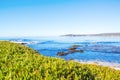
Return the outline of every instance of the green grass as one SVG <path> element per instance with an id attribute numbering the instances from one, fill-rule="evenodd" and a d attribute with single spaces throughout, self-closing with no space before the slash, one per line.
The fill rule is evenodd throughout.
<path id="1" fill-rule="evenodd" d="M 31 49 L 27 47 L 22 45 L 9 42 L 5 41 L 0 41 L 0 80 L 120 80 L 120 71 L 115 70 L 107 67 L 105 67 L 94 65 L 82 64 L 72 61 L 66 61 L 62 59 L 49 57 L 46 57 Z"/>

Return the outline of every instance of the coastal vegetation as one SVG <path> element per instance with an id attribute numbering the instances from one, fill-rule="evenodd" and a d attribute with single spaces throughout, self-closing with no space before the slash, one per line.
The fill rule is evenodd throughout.
<path id="1" fill-rule="evenodd" d="M 18 44 L 6 41 L 0 41 L 0 80 L 120 80 L 120 72 L 119 70 L 115 70 L 108 67 L 105 67 L 99 66 L 95 64 L 92 65 L 88 64 L 82 64 L 77 62 L 71 61 L 73 60 L 67 61 L 66 61 L 62 59 L 50 57 L 47 57 L 42 55 L 36 51 L 23 45 Z"/>

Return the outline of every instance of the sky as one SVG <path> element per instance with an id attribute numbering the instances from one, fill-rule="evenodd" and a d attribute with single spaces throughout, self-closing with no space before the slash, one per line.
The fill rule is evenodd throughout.
<path id="1" fill-rule="evenodd" d="M 4 37 L 5 36 L 54 36 L 68 34 L 88 34 L 107 33 L 113 33 L 120 32 L 120 0 L 0 0 L 0 36 Z"/>

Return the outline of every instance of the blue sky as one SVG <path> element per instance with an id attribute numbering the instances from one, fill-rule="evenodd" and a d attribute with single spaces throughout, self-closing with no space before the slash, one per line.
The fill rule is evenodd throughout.
<path id="1" fill-rule="evenodd" d="M 120 0 L 0 0 L 0 36 L 53 36 L 67 34 L 86 34 L 103 33 L 116 32 L 120 32 Z"/>

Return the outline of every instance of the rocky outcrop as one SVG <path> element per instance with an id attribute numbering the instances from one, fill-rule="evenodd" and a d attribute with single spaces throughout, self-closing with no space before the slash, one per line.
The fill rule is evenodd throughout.
<path id="1" fill-rule="evenodd" d="M 74 45 L 63 51 L 60 51 L 56 54 L 59 56 L 63 56 L 77 52 L 82 53 L 85 51 L 99 52 L 106 53 L 113 53 L 120 54 L 120 46 L 108 45 L 95 44 L 94 46 L 94 44 L 92 45 L 91 44 L 84 46 L 78 45 Z"/>
<path id="2" fill-rule="evenodd" d="M 80 45 L 73 45 L 73 46 L 67 49 L 67 51 L 62 51 L 57 53 L 58 56 L 63 56 L 77 52 L 83 53 L 85 51 L 83 50 L 78 50 L 78 47 L 80 47 Z"/>

